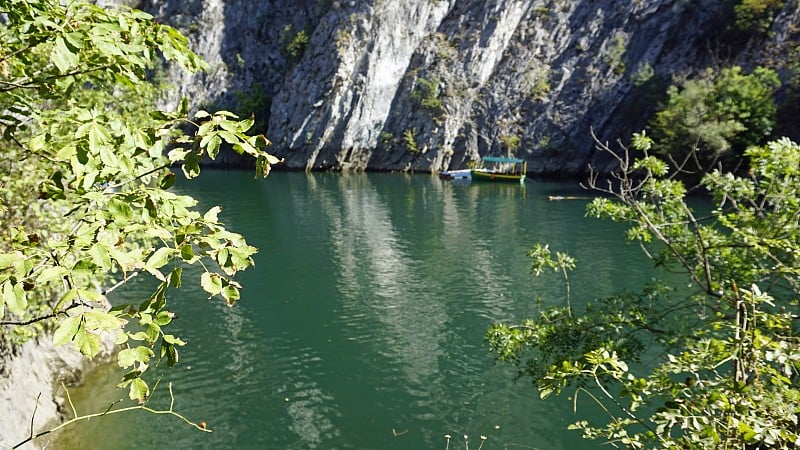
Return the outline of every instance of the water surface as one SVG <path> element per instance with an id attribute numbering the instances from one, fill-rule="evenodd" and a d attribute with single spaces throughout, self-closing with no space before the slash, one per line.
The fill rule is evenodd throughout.
<path id="1" fill-rule="evenodd" d="M 194 421 L 206 421 L 214 433 L 200 433 L 174 418 L 137 412 L 93 420 L 61 433 L 54 445 L 60 448 L 105 449 L 214 448 L 311 449 L 445 449 L 447 433 L 453 437 L 450 448 L 464 448 L 464 434 L 474 450 L 485 435 L 484 449 L 558 449 L 591 448 L 566 425 L 577 420 L 567 395 L 543 402 L 527 380 L 514 381 L 514 369 L 494 362 L 483 337 L 491 323 L 516 321 L 535 313 L 537 302 L 556 305 L 564 301 L 564 283 L 554 272 L 533 279 L 526 251 L 537 242 L 549 243 L 554 251 L 566 251 L 578 260 L 578 268 L 571 276 L 573 306 L 597 297 L 640 286 L 650 275 L 649 264 L 636 246 L 624 243 L 620 225 L 584 218 L 585 199 L 550 201 L 549 195 L 587 196 L 573 183 L 530 182 L 520 185 L 454 183 L 425 175 L 376 174 L 274 173 L 266 180 L 254 180 L 249 172 L 207 171 L 197 180 L 175 186 L 201 200 L 204 208 L 222 204 L 221 219 L 257 247 L 256 267 L 238 278 L 245 287 L 241 300 L 233 309 L 211 299 L 188 282 L 169 298 L 179 315 L 173 331 L 188 342 L 178 366 L 166 371 L 152 404 L 163 407 L 169 400 L 165 385 L 174 382 L 175 409 Z M 103 409 L 127 392 L 112 389 L 120 374 L 110 365 L 94 371 L 84 388 L 72 391 L 80 413 Z M 148 282 L 137 280 L 111 300 L 138 303 L 147 292 Z"/>

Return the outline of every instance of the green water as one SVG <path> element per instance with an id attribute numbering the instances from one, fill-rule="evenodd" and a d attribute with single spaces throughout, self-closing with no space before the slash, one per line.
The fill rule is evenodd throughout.
<path id="1" fill-rule="evenodd" d="M 174 331 L 189 343 L 178 366 L 166 371 L 153 400 L 154 407 L 168 404 L 167 382 L 174 382 L 175 408 L 192 420 L 206 421 L 213 433 L 201 433 L 171 417 L 136 412 L 91 420 L 58 435 L 49 448 L 114 449 L 198 448 L 329 449 L 446 449 L 445 434 L 453 436 L 449 449 L 465 449 L 464 435 L 469 436 L 469 449 L 479 448 L 481 435 L 488 437 L 482 449 L 560 449 L 593 448 L 565 426 L 576 420 L 568 395 L 542 402 L 528 380 L 515 381 L 512 367 L 495 364 L 483 339 L 489 324 L 520 319 L 535 313 L 538 298 L 547 305 L 563 302 L 564 283 L 553 273 L 537 279 L 530 276 L 526 250 L 538 242 L 548 242 L 554 250 L 569 252 L 580 264 L 571 277 L 573 307 L 589 299 L 641 285 L 650 275 L 650 265 L 636 246 L 624 244 L 621 226 L 583 217 L 586 200 L 549 201 L 548 195 L 588 195 L 573 184 L 534 182 L 518 185 L 456 183 L 425 175 L 273 173 L 267 180 L 254 181 L 250 172 L 206 171 L 198 180 L 175 187 L 200 199 L 205 207 L 223 205 L 222 220 L 260 249 L 255 267 L 238 280 L 245 286 L 240 304 L 230 309 L 188 285 L 170 299 L 179 314 Z M 80 413 L 101 410 L 127 393 L 112 389 L 120 374 L 111 365 L 93 371 L 87 384 L 113 386 L 108 390 L 77 388 L 71 393 Z M 116 295 L 115 302 L 140 301 L 148 286 L 141 279 Z M 590 415 L 596 413 L 588 402 L 583 403 Z"/>

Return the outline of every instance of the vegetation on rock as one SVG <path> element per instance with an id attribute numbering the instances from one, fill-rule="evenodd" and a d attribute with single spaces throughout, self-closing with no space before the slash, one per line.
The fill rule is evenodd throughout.
<path id="1" fill-rule="evenodd" d="M 747 148 L 754 145 L 763 145 L 775 126 L 777 109 L 773 97 L 774 91 L 780 84 L 777 74 L 772 69 L 758 68 L 750 74 L 745 74 L 740 67 L 730 67 L 717 72 L 709 70 L 700 78 L 686 80 L 669 88 L 667 102 L 650 122 L 650 130 L 659 154 L 685 175 L 696 174 L 695 179 L 710 171 L 720 163 L 725 170 L 735 170 L 742 161 Z"/>

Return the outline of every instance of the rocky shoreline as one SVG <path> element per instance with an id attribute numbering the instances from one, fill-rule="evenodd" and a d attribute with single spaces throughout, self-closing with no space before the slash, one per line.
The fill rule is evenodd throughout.
<path id="1" fill-rule="evenodd" d="M 85 372 L 98 363 L 110 359 L 116 351 L 112 335 L 103 336 L 101 352 L 92 360 L 88 360 L 70 345 L 54 346 L 49 335 L 31 340 L 17 347 L 0 346 L 0 449 L 10 448 L 30 436 L 32 424 L 34 432 L 42 431 L 50 425 L 63 419 L 68 410 L 61 385 L 74 385 L 80 382 Z M 23 446 L 22 449 L 39 449 L 41 444 L 34 441 Z"/>

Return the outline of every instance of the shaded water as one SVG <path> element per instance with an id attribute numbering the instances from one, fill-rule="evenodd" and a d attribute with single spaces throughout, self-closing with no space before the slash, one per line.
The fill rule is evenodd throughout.
<path id="1" fill-rule="evenodd" d="M 175 408 L 194 421 L 206 421 L 214 433 L 200 433 L 174 418 L 137 412 L 97 419 L 72 427 L 53 442 L 53 447 L 90 449 L 223 448 L 313 449 L 445 449 L 445 434 L 454 436 L 449 448 L 464 448 L 464 434 L 474 450 L 485 435 L 484 449 L 527 448 L 554 449 L 590 448 L 565 426 L 577 420 L 567 395 L 543 402 L 527 380 L 514 381 L 514 369 L 494 362 L 483 339 L 490 323 L 518 321 L 535 313 L 537 298 L 547 305 L 563 302 L 564 284 L 555 273 L 533 279 L 526 251 L 537 242 L 549 243 L 554 251 L 566 251 L 578 260 L 578 269 L 570 276 L 573 306 L 597 297 L 640 286 L 650 275 L 650 266 L 636 246 L 624 244 L 621 226 L 583 217 L 586 200 L 548 201 L 548 195 L 588 195 L 573 184 L 536 182 L 519 185 L 453 183 L 424 175 L 274 173 L 265 181 L 254 181 L 250 172 L 206 171 L 198 180 L 175 187 L 200 199 L 205 208 L 222 204 L 221 219 L 260 249 L 255 267 L 238 278 L 243 285 L 242 300 L 232 309 L 210 300 L 189 282 L 170 299 L 179 316 L 173 331 L 188 342 L 179 365 L 167 371 L 153 400 L 154 407 L 168 404 L 167 382 L 174 382 Z M 120 374 L 110 365 L 92 372 L 86 386 L 71 392 L 80 413 L 101 410 L 127 393 L 112 389 Z M 146 293 L 147 282 L 139 280 L 120 292 L 114 302 L 139 302 Z"/>

